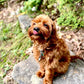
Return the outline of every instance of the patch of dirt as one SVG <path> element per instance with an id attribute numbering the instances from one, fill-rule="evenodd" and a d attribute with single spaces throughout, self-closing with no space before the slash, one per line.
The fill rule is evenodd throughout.
<path id="1" fill-rule="evenodd" d="M 4 84 L 17 84 L 17 82 L 13 80 L 13 78 L 11 76 L 12 73 L 10 72 L 9 74 L 5 76 L 3 80 Z"/>
<path id="2" fill-rule="evenodd" d="M 72 31 L 63 32 L 62 38 L 63 37 L 66 41 L 67 45 L 68 45 L 70 50 L 72 51 L 77 55 L 78 55 L 84 59 L 84 29 L 80 29 L 80 30 L 76 32 Z"/>
<path id="3" fill-rule="evenodd" d="M 15 22 L 17 19 L 18 13 L 19 15 L 19 10 L 23 8 L 23 1 L 18 3 L 17 4 L 17 0 L 10 0 L 8 3 L 8 7 L 6 8 L 2 8 L 2 11 L 0 11 L 0 20 L 2 20 L 6 23 Z"/>

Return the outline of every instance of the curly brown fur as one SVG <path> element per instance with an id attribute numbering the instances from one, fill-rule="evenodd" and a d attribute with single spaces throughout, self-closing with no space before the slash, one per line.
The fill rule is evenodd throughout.
<path id="1" fill-rule="evenodd" d="M 59 75 L 57 74 L 62 74 L 66 73 L 66 72 L 68 69 L 71 59 L 68 47 L 66 46 L 68 45 L 66 45 L 64 40 L 59 38 L 57 34 L 55 23 L 46 15 L 40 15 L 38 16 L 33 20 L 32 21 L 31 27 L 28 30 L 28 34 L 31 39 L 34 43 L 33 46 L 33 50 L 34 56 L 36 60 L 39 64 L 40 65 L 40 69 L 37 73 L 37 76 L 42 78 L 43 76 L 44 78 L 43 84 L 53 84 L 53 77 Z M 41 55 L 40 51 L 43 51 L 44 56 L 42 56 L 40 61 L 38 60 L 40 55 Z"/>

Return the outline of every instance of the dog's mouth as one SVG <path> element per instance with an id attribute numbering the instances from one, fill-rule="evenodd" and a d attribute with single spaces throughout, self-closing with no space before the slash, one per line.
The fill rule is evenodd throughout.
<path id="1" fill-rule="evenodd" d="M 30 36 L 40 36 L 40 34 L 38 32 L 34 31 L 30 33 Z"/>
<path id="2" fill-rule="evenodd" d="M 41 32 L 38 32 L 34 30 L 31 32 L 30 31 L 30 36 L 42 36 Z"/>
<path id="3" fill-rule="evenodd" d="M 34 30 L 33 31 L 33 35 L 38 35 L 38 32 Z"/>
<path id="4" fill-rule="evenodd" d="M 32 30 L 34 31 L 30 33 L 30 36 L 34 39 L 44 39 L 44 37 L 42 33 L 40 32 L 36 32 L 38 31 Z"/>

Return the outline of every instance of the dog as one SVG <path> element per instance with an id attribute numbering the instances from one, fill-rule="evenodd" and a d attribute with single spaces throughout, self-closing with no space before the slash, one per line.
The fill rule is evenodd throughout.
<path id="1" fill-rule="evenodd" d="M 53 78 L 59 75 L 59 74 L 63 74 L 67 72 L 69 66 L 72 59 L 79 58 L 76 56 L 70 56 L 69 50 L 64 40 L 63 39 L 58 37 L 56 28 L 55 23 L 55 22 L 50 19 L 47 15 L 42 14 L 42 15 L 37 16 L 36 18 L 32 20 L 31 25 L 28 30 L 28 34 L 30 38 L 33 42 L 34 43 L 33 46 L 33 52 L 35 60 L 39 63 L 40 67 L 40 70 L 36 73 L 38 77 L 43 78 L 44 76 L 43 84 L 53 84 Z"/>

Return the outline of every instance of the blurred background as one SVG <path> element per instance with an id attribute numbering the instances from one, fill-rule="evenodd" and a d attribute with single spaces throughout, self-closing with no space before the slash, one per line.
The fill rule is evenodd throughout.
<path id="1" fill-rule="evenodd" d="M 3 84 L 3 81 L 6 76 L 12 72 L 13 68 L 14 65 L 23 60 L 27 59 L 29 55 L 26 54 L 26 50 L 32 45 L 31 41 L 28 37 L 27 32 L 28 27 L 26 27 L 26 32 L 24 33 L 21 27 L 20 23 L 20 19 L 18 20 L 19 17 L 23 15 L 28 15 L 29 20 L 30 19 L 34 19 L 33 18 L 40 14 L 44 14 L 49 15 L 50 18 L 56 22 L 57 28 L 61 31 L 65 33 L 59 33 L 59 36 L 63 36 L 63 38 L 68 39 L 69 42 L 70 40 L 72 45 L 73 43 L 74 48 L 72 47 L 71 50 L 75 52 L 77 52 L 77 54 L 81 54 L 81 56 L 84 56 L 84 0 L 0 0 L 0 84 Z M 28 25 L 29 26 L 30 22 Z"/>

